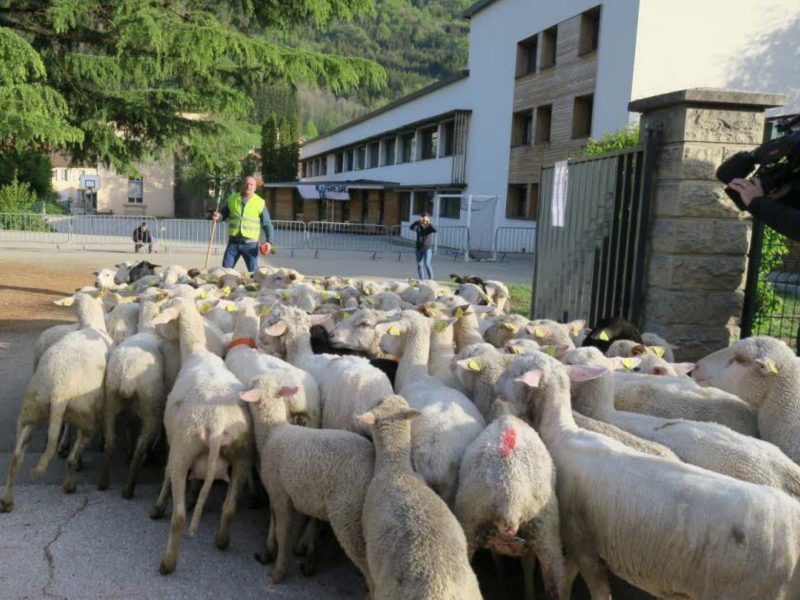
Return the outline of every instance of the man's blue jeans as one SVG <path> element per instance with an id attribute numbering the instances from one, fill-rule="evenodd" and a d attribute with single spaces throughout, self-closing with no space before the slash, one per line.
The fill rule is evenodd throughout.
<path id="1" fill-rule="evenodd" d="M 416 255 L 419 279 L 426 279 L 425 274 L 425 270 L 427 270 L 428 279 L 432 279 L 434 278 L 432 266 L 432 249 L 416 249 Z"/>
<path id="2" fill-rule="evenodd" d="M 240 256 L 244 259 L 248 272 L 253 273 L 258 267 L 258 241 L 246 242 L 238 242 L 233 240 L 229 240 L 224 254 L 222 266 L 225 268 L 233 268 L 238 260 Z"/>

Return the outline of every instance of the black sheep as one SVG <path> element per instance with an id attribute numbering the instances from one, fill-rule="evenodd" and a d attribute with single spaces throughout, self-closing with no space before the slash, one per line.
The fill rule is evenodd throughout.
<path id="1" fill-rule="evenodd" d="M 398 363 L 394 360 L 382 358 L 371 358 L 368 353 L 347 348 L 335 347 L 331 344 L 329 334 L 326 328 L 321 325 L 314 325 L 310 327 L 311 345 L 314 354 L 324 354 L 351 355 L 360 356 L 368 359 L 371 364 L 385 373 L 394 387 Z"/>
<path id="2" fill-rule="evenodd" d="M 606 317 L 597 322 L 595 326 L 583 341 L 582 346 L 586 347 L 590 346 L 598 348 L 605 354 L 613 342 L 617 340 L 631 340 L 642 344 L 641 333 L 637 327 L 623 318 L 619 317 Z"/>
<path id="3" fill-rule="evenodd" d="M 161 265 L 152 264 L 147 261 L 141 261 L 129 270 L 127 283 L 133 283 L 144 276 L 155 275 L 155 269 Z"/>

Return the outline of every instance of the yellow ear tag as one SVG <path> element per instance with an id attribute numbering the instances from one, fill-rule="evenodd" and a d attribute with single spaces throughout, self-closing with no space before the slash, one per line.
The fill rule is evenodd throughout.
<path id="1" fill-rule="evenodd" d="M 515 354 L 519 354 L 521 353 L 521 349 L 519 347 L 515 346 L 508 346 L 507 349 L 510 353 Z"/>
<path id="2" fill-rule="evenodd" d="M 330 297 L 330 293 L 326 291 L 322 291 L 321 294 L 322 299 L 326 300 Z M 288 298 L 288 295 L 287 296 Z"/>
<path id="3" fill-rule="evenodd" d="M 364 288 L 364 292 L 363 290 L 364 295 L 370 295 L 372 293 L 370 288 Z"/>
<path id="4" fill-rule="evenodd" d="M 126 287 L 126 291 L 132 291 L 134 290 L 134 286 L 130 284 L 127 286 Z"/>
<path id="5" fill-rule="evenodd" d="M 284 300 L 288 300 L 290 297 L 290 292 L 287 290 L 282 290 L 280 294 L 281 296 Z"/>
<path id="6" fill-rule="evenodd" d="M 604 330 L 602 331 L 601 331 L 598 337 L 601 341 L 610 341 L 610 339 L 608 333 Z"/>
<path id="7" fill-rule="evenodd" d="M 208 294 L 206 290 L 201 290 L 197 295 L 197 296 L 199 299 L 203 299 L 207 298 Z"/>
<path id="8" fill-rule="evenodd" d="M 350 318 L 353 314 L 353 312 L 349 311 L 343 311 L 345 318 Z"/>
<path id="9" fill-rule="evenodd" d="M 457 307 L 454 313 L 455 317 L 459 319 L 463 317 L 464 315 L 464 309 L 461 307 Z"/>
<path id="10" fill-rule="evenodd" d="M 539 326 L 536 326 L 533 332 L 534 336 L 539 338 L 543 338 L 545 337 L 545 333 L 543 329 Z"/>
<path id="11" fill-rule="evenodd" d="M 557 352 L 556 353 L 556 348 L 552 347 L 547 347 L 543 349 L 545 353 L 546 354 L 552 357 L 555 357 Z"/>
<path id="12" fill-rule="evenodd" d="M 270 313 L 271 312 L 269 307 L 264 306 L 264 307 L 261 308 L 259 312 L 259 316 L 268 316 Z"/>
<path id="13" fill-rule="evenodd" d="M 771 373 L 775 374 L 779 374 L 779 369 L 774 361 L 770 359 L 766 363 L 767 370 Z"/>
<path id="14" fill-rule="evenodd" d="M 445 330 L 446 330 L 449 324 L 447 321 L 441 320 L 440 321 L 436 321 L 434 326 L 435 330 L 437 333 L 441 333 Z"/>
<path id="15" fill-rule="evenodd" d="M 581 330 L 581 327 L 574 325 L 571 330 L 572 331 L 572 335 L 575 336 L 579 335 Z"/>
<path id="16" fill-rule="evenodd" d="M 637 366 L 637 363 L 631 358 L 623 358 L 621 362 L 624 367 L 629 370 L 631 370 Z"/>
<path id="17" fill-rule="evenodd" d="M 505 322 L 500 325 L 505 329 L 512 332 L 516 332 L 517 331 L 516 327 L 513 324 Z"/>
<path id="18" fill-rule="evenodd" d="M 64 299 L 62 305 L 68 307 L 73 305 L 74 303 L 74 299 L 70 297 L 68 297 Z"/>
<path id="19" fill-rule="evenodd" d="M 202 315 L 209 312 L 211 308 L 210 304 L 206 303 L 202 303 L 200 307 L 199 311 Z"/>
<path id="20" fill-rule="evenodd" d="M 388 330 L 388 334 L 394 336 L 399 336 L 400 334 L 400 328 L 396 325 L 391 325 Z"/>
<path id="21" fill-rule="evenodd" d="M 235 312 L 237 309 L 235 305 L 233 304 L 228 304 L 227 306 L 226 304 L 225 310 L 228 312 Z"/>
<path id="22" fill-rule="evenodd" d="M 480 372 L 481 371 L 481 367 L 477 360 L 473 359 L 470 359 L 467 364 L 468 369 L 472 371 Z"/>
<path id="23" fill-rule="evenodd" d="M 226 286 L 221 289 L 223 295 L 228 296 L 231 294 L 232 290 L 230 286 Z"/>
<path id="24" fill-rule="evenodd" d="M 656 356 L 660 358 L 664 356 L 666 351 L 667 350 L 663 347 L 659 346 L 651 346 L 653 347 L 649 347 L 649 348 Z"/>

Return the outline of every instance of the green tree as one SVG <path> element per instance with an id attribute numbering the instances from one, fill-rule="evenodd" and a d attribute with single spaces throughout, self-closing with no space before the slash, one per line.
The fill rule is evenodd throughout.
<path id="1" fill-rule="evenodd" d="M 298 122 L 296 118 L 282 117 L 273 114 L 267 119 L 262 128 L 262 174 L 266 181 L 270 182 L 293 181 L 297 180 L 297 166 L 299 157 Z"/>
<path id="2" fill-rule="evenodd" d="M 623 129 L 604 133 L 600 139 L 594 139 L 590 138 L 582 153 L 582 157 L 596 156 L 629 148 L 636 147 L 639 143 L 639 128 L 635 126 L 630 126 Z"/>
<path id="3" fill-rule="evenodd" d="M 52 172 L 52 167 L 49 156 L 43 152 L 31 150 L 18 150 L 14 148 L 9 148 L 0 153 L 0 187 L 9 184 L 16 179 L 29 185 L 31 190 L 38 196 L 42 198 L 50 198 L 53 194 L 51 182 Z"/>
<path id="4" fill-rule="evenodd" d="M 135 164 L 165 152 L 186 151 L 191 160 L 218 169 L 233 157 L 241 157 L 256 144 L 237 123 L 248 119 L 254 111 L 251 90 L 266 82 L 313 83 L 339 93 L 360 87 L 381 86 L 386 72 L 373 62 L 305 49 L 298 49 L 265 40 L 259 33 L 266 27 L 285 27 L 294 23 L 310 23 L 320 28 L 334 20 L 346 21 L 374 12 L 373 0 L 299 0 L 291 3 L 274 0 L 222 0 L 218 2 L 187 0 L 0 0 L 0 141 L 2 148 L 64 147 L 77 163 L 102 163 L 122 171 L 135 171 Z"/>

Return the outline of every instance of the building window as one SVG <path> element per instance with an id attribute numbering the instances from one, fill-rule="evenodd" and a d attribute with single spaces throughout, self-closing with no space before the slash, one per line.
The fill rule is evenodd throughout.
<path id="1" fill-rule="evenodd" d="M 436 158 L 438 151 L 438 126 L 433 126 L 420 130 L 420 160 Z"/>
<path id="2" fill-rule="evenodd" d="M 403 191 L 398 193 L 399 207 L 400 221 L 406 221 L 410 220 L 411 200 L 411 192 Z"/>
<path id="3" fill-rule="evenodd" d="M 448 157 L 454 155 L 455 129 L 455 121 L 446 121 L 442 127 L 443 134 L 442 149 L 442 157 Z"/>
<path id="4" fill-rule="evenodd" d="M 557 36 L 557 26 L 554 26 L 542 32 L 541 56 L 540 69 L 545 69 L 554 66 L 556 62 Z"/>
<path id="5" fill-rule="evenodd" d="M 142 204 L 143 202 L 143 178 L 129 178 L 128 183 L 128 202 Z"/>
<path id="6" fill-rule="evenodd" d="M 383 145 L 384 150 L 382 166 L 389 166 L 394 165 L 395 161 L 395 148 L 396 146 L 394 137 L 390 137 L 385 139 Z"/>
<path id="7" fill-rule="evenodd" d="M 591 135 L 593 104 L 593 95 L 588 95 L 576 97 L 574 103 L 572 125 L 572 138 L 575 139 L 588 137 Z"/>
<path id="8" fill-rule="evenodd" d="M 308 166 L 306 161 L 302 161 L 301 164 L 301 177 L 305 178 L 307 175 L 308 170 Z"/>
<path id="9" fill-rule="evenodd" d="M 401 136 L 401 163 L 407 163 L 412 161 L 413 155 L 413 150 L 415 133 L 406 133 Z"/>
<path id="10" fill-rule="evenodd" d="M 531 139 L 533 116 L 532 110 L 528 110 L 513 114 L 512 125 L 512 146 L 530 145 Z"/>
<path id="11" fill-rule="evenodd" d="M 379 154 L 380 146 L 378 142 L 376 142 L 369 145 L 369 168 L 375 168 L 379 166 Z"/>
<path id="12" fill-rule="evenodd" d="M 599 6 L 585 12 L 581 16 L 581 21 L 579 43 L 578 51 L 579 55 L 583 55 L 591 53 L 597 50 L 598 46 L 600 21 L 600 11 L 601 7 Z"/>
<path id="13" fill-rule="evenodd" d="M 535 143 L 537 144 L 546 143 L 551 141 L 552 106 L 553 105 L 544 105 L 538 107 L 536 113 L 536 124 Z"/>
<path id="14" fill-rule="evenodd" d="M 356 157 L 354 163 L 354 170 L 362 170 L 365 168 L 366 150 L 366 146 L 361 146 L 356 149 Z"/>
<path id="15" fill-rule="evenodd" d="M 527 39 L 517 44 L 517 57 L 516 76 L 519 77 L 537 71 L 538 39 L 538 34 Z"/>
<path id="16" fill-rule="evenodd" d="M 506 218 L 511 219 L 536 220 L 538 215 L 538 184 L 513 184 L 508 186 L 508 194 L 506 206 Z"/>
<path id="17" fill-rule="evenodd" d="M 334 173 L 342 173 L 344 166 L 344 152 L 338 152 L 335 156 L 335 160 Z"/>
<path id="18" fill-rule="evenodd" d="M 459 219 L 460 215 L 461 197 L 440 197 L 439 206 L 439 216 L 445 218 Z"/>
<path id="19" fill-rule="evenodd" d="M 432 213 L 434 192 L 425 190 L 423 191 L 414 191 L 414 215 L 420 215 L 424 210 Z"/>

